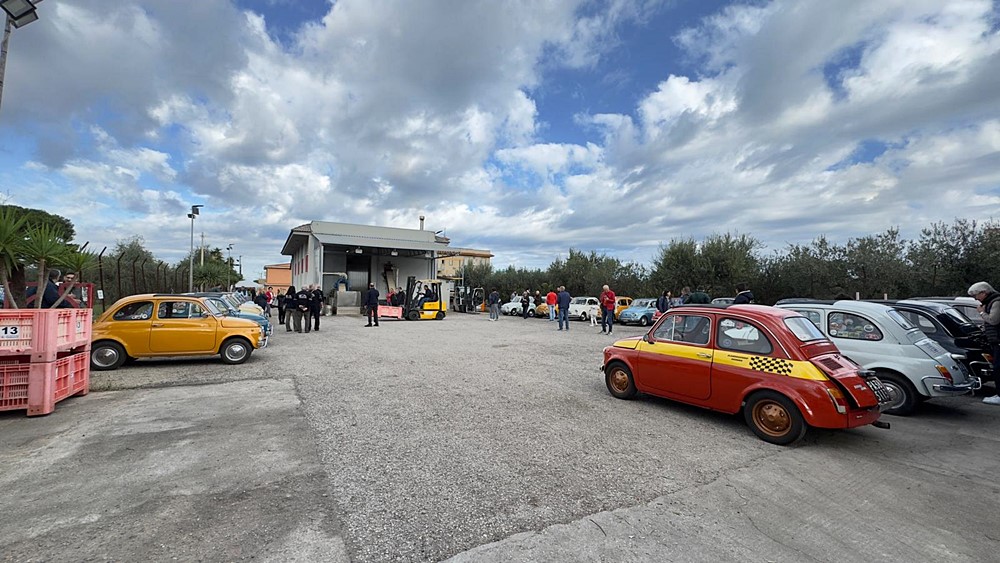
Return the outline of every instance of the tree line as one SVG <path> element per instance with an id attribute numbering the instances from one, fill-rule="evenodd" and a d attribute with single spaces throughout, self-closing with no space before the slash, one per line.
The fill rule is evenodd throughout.
<path id="1" fill-rule="evenodd" d="M 544 293 L 563 284 L 572 295 L 597 295 L 606 283 L 619 295 L 654 297 L 668 290 L 677 295 L 684 286 L 705 291 L 713 297 L 734 297 L 737 282 L 749 283 L 758 303 L 771 304 L 782 298 L 799 297 L 826 299 L 857 296 L 862 299 L 965 295 L 968 287 L 976 281 L 1000 281 L 1000 224 L 992 220 L 982 223 L 973 220 L 957 219 L 951 223 L 937 222 L 923 229 L 915 240 L 903 239 L 895 226 L 881 233 L 852 238 L 839 245 L 822 234 L 807 244 L 789 244 L 786 248 L 766 253 L 760 240 L 750 234 L 714 234 L 703 239 L 681 238 L 662 243 L 649 264 L 626 262 L 607 255 L 570 248 L 567 258 L 554 260 L 546 269 L 513 268 L 496 269 L 489 265 L 468 265 L 463 272 L 466 286 L 497 289 L 504 299 L 527 289 Z"/>

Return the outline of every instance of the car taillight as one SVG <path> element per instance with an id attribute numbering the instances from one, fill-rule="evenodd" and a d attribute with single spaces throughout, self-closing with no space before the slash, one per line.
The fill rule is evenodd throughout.
<path id="1" fill-rule="evenodd" d="M 988 362 L 992 364 L 993 362 L 993 355 L 985 352 L 982 354 L 984 359 Z"/>
<path id="2" fill-rule="evenodd" d="M 939 372 L 949 383 L 953 383 L 952 375 L 946 367 L 942 365 L 936 365 L 936 367 Z"/>
<path id="3" fill-rule="evenodd" d="M 846 399 L 842 392 L 837 388 L 826 387 L 826 391 L 834 405 L 838 413 L 846 415 L 848 406 Z"/>

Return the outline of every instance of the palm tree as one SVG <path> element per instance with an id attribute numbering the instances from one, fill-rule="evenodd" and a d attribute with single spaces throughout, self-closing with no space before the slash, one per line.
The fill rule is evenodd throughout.
<path id="1" fill-rule="evenodd" d="M 10 289 L 9 282 L 9 274 L 19 262 L 24 241 L 23 233 L 25 217 L 15 213 L 15 209 L 3 206 L 0 210 L 0 282 L 2 286 L 5 298 L 4 303 L 0 303 L 2 309 L 8 301 L 12 308 L 18 308 Z"/>
<path id="2" fill-rule="evenodd" d="M 21 250 L 24 257 L 36 263 L 38 267 L 38 282 L 35 298 L 35 308 L 41 309 L 42 305 L 42 298 L 46 285 L 48 267 L 62 264 L 68 257 L 71 252 L 70 248 L 55 229 L 46 224 L 29 226 Z"/>

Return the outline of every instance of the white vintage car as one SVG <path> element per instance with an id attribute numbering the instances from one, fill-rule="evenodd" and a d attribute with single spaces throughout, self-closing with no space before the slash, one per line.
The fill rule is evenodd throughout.
<path id="1" fill-rule="evenodd" d="M 586 321 L 593 317 L 600 317 L 600 307 L 598 298 L 594 297 L 584 296 L 582 297 L 576 297 L 571 300 L 568 312 L 568 318 L 575 320 L 577 319 Z"/>
<path id="2" fill-rule="evenodd" d="M 968 394 L 982 386 L 980 379 L 970 374 L 962 361 L 963 356 L 951 354 L 911 323 L 898 311 L 888 305 L 851 300 L 829 301 L 802 299 L 785 299 L 777 303 L 777 307 L 792 310 L 808 318 L 833 341 L 844 356 L 867 369 L 872 370 L 889 390 L 892 399 L 887 413 L 902 415 L 913 413 L 920 401 L 935 397 L 945 397 Z"/>
<path id="3" fill-rule="evenodd" d="M 522 315 L 522 307 L 520 297 L 519 297 L 514 300 L 501 305 L 500 310 L 501 314 L 513 316 L 518 316 Z M 529 298 L 531 302 L 528 311 L 528 315 L 533 317 L 536 304 L 533 296 Z"/>

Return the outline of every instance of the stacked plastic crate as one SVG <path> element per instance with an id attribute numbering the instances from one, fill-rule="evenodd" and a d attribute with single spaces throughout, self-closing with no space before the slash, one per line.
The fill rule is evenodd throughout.
<path id="1" fill-rule="evenodd" d="M 57 402 L 74 395 L 88 394 L 90 369 L 89 358 L 92 322 L 90 309 L 0 309 L 0 410 L 27 410 L 28 417 L 52 413 Z"/>

